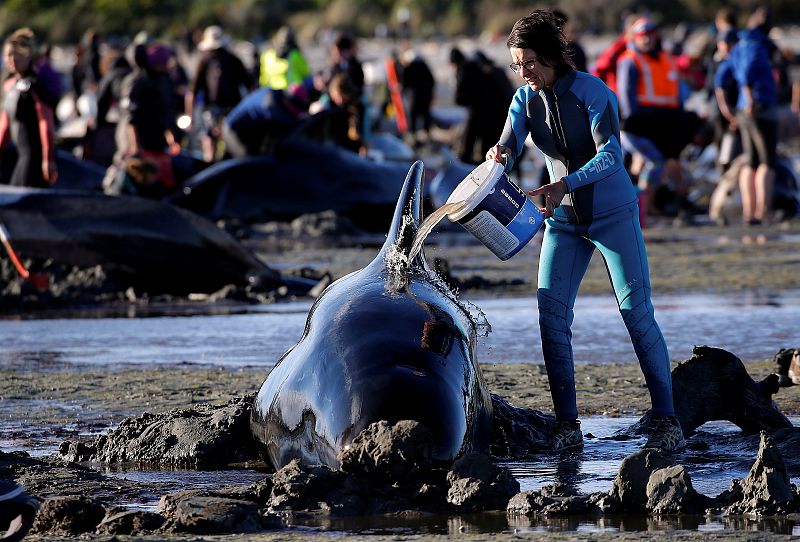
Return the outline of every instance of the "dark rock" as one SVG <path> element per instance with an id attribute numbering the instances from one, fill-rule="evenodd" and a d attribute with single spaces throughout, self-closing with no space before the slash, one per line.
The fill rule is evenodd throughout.
<path id="1" fill-rule="evenodd" d="M 572 484 L 556 483 L 546 485 L 541 488 L 540 491 L 542 495 L 550 497 L 563 497 L 578 496 L 578 491 Z"/>
<path id="2" fill-rule="evenodd" d="M 217 490 L 205 488 L 206 489 L 193 489 L 162 495 L 157 508 L 157 511 L 169 517 L 173 517 L 176 509 L 179 503 L 187 499 L 196 497 L 221 498 L 249 501 L 263 505 L 267 503 L 271 495 L 273 485 L 271 478 L 266 478 L 253 484 L 246 486 L 237 486 L 225 487 Z"/>
<path id="3" fill-rule="evenodd" d="M 507 504 L 506 511 L 511 514 L 518 515 L 532 515 L 541 512 L 547 506 L 556 502 L 555 499 L 544 496 L 539 492 L 531 492 L 527 491 L 518 493 L 511 498 Z"/>
<path id="4" fill-rule="evenodd" d="M 166 520 L 162 515 L 152 512 L 137 510 L 127 510 L 125 511 L 108 514 L 96 528 L 96 534 L 119 535 L 125 535 L 138 534 L 156 531 L 162 527 Z"/>
<path id="5" fill-rule="evenodd" d="M 456 460 L 447 475 L 450 486 L 446 500 L 451 504 L 465 510 L 499 510 L 506 509 L 511 498 L 519 492 L 519 484 L 508 469 L 495 465 L 485 454 L 468 454 Z"/>
<path id="6" fill-rule="evenodd" d="M 611 493 L 620 503 L 622 510 L 630 512 L 645 512 L 648 503 L 647 486 L 653 471 L 671 466 L 675 463 L 670 456 L 658 450 L 648 449 L 642 449 L 628 456 L 623 461 L 613 483 Z"/>
<path id="7" fill-rule="evenodd" d="M 98 438 L 91 448 L 71 444 L 60 449 L 65 459 L 71 460 L 80 459 L 107 463 L 128 462 L 178 466 L 204 467 L 244 462 L 257 459 L 258 451 L 250 431 L 249 421 L 253 395 L 234 399 L 224 406 L 199 405 L 189 409 L 177 409 L 161 414 L 145 413 L 138 417 L 125 419 L 118 428 Z M 87 452 L 93 448 L 94 452 L 87 458 Z"/>
<path id="8" fill-rule="evenodd" d="M 710 420 L 727 420 L 735 424 L 748 433 L 781 428 L 792 427 L 791 423 L 772 401 L 771 393 L 775 388 L 767 384 L 761 385 L 751 378 L 740 359 L 731 353 L 721 349 L 704 346 L 695 346 L 691 359 L 681 363 L 672 371 L 673 397 L 676 413 L 685 435 L 689 435 L 698 427 Z"/>
<path id="9" fill-rule="evenodd" d="M 252 500 L 259 503 L 266 503 L 271 495 L 274 485 L 271 477 L 265 477 L 265 478 L 247 486 L 242 493 L 242 498 L 246 498 L 246 500 Z"/>
<path id="10" fill-rule="evenodd" d="M 561 515 L 559 516 L 578 515 L 584 516 L 587 515 L 596 515 L 600 513 L 600 510 L 595 503 L 590 500 L 589 496 L 572 496 L 558 499 L 545 507 L 542 512 L 548 516 Z"/>
<path id="11" fill-rule="evenodd" d="M 597 492 L 589 495 L 589 502 L 593 504 L 602 514 L 619 514 L 623 509 L 618 497 L 610 493 Z"/>
<path id="12" fill-rule="evenodd" d="M 158 511 L 167 514 L 173 513 L 177 503 L 186 498 L 192 496 L 215 497 L 236 499 L 240 500 L 251 501 L 261 505 L 265 505 L 271 496 L 273 485 L 271 476 L 268 476 L 263 479 L 251 484 L 243 486 L 229 486 L 218 489 L 198 489 L 186 490 L 174 493 L 167 494 L 162 496 L 159 503 Z"/>
<path id="13" fill-rule="evenodd" d="M 433 436 L 427 428 L 415 421 L 405 420 L 392 425 L 385 421 L 372 423 L 353 440 L 351 445 L 340 453 L 338 458 L 343 472 L 380 480 L 402 480 L 415 477 L 421 472 L 428 472 L 433 467 L 432 450 L 434 440 Z"/>
<path id="14" fill-rule="evenodd" d="M 63 442 L 59 448 L 59 454 L 65 461 L 74 462 L 81 462 L 90 461 L 92 457 L 96 452 L 95 448 L 82 442 Z"/>
<path id="15" fill-rule="evenodd" d="M 314 510 L 320 508 L 320 503 L 329 501 L 333 492 L 340 490 L 345 482 L 345 475 L 341 472 L 334 471 L 324 466 L 309 466 L 301 464 L 299 460 L 294 460 L 273 475 L 273 485 L 271 497 L 268 503 L 269 507 L 274 510 Z"/>
<path id="16" fill-rule="evenodd" d="M 105 508 L 96 501 L 86 496 L 65 496 L 46 499 L 38 511 L 33 527 L 36 532 L 52 534 L 67 534 L 71 535 L 94 532 L 105 516 Z"/>
<path id="17" fill-rule="evenodd" d="M 650 513 L 660 514 L 699 514 L 712 504 L 712 499 L 700 494 L 694 490 L 690 477 L 682 464 L 655 470 L 653 470 L 646 485 L 647 509 Z"/>
<path id="18" fill-rule="evenodd" d="M 746 514 L 761 516 L 792 513 L 797 511 L 797 505 L 795 501 L 795 493 L 789 479 L 788 473 L 780 452 L 766 433 L 762 432 L 758 455 L 748 475 L 741 482 L 742 497 L 739 502 L 735 502 L 729 506 L 726 512 L 731 515 Z"/>
<path id="19" fill-rule="evenodd" d="M 715 511 L 721 514 L 723 510 L 733 504 L 733 503 L 741 501 L 743 497 L 742 489 L 740 480 L 736 479 L 732 480 L 729 488 L 718 495 L 714 500 L 713 504 Z"/>
<path id="20" fill-rule="evenodd" d="M 174 519 L 170 526 L 175 532 L 186 532 L 198 534 L 240 533 L 248 533 L 260 531 L 266 528 L 259 513 L 259 506 L 252 502 L 226 498 L 212 497 L 189 496 L 176 504 L 174 512 Z"/>

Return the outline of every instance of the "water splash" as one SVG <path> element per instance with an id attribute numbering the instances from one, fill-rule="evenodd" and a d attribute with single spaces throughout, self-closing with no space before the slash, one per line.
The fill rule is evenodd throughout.
<path id="1" fill-rule="evenodd" d="M 410 227 L 414 221 L 412 216 L 405 214 L 402 218 L 403 221 L 399 231 L 398 237 L 393 245 L 391 245 L 385 255 L 384 260 L 388 276 L 387 285 L 388 292 L 398 292 L 407 287 L 409 279 L 410 267 L 413 260 L 408 257 L 402 249 L 406 233 L 414 229 Z"/>
<path id="2" fill-rule="evenodd" d="M 414 260 L 420 251 L 425 239 L 439 221 L 450 213 L 459 212 L 466 204 L 465 200 L 446 204 L 432 213 L 423 222 L 418 231 L 411 227 L 414 221 L 413 217 L 407 214 L 403 216 L 403 222 L 399 230 L 399 235 L 394 244 L 390 246 L 384 257 L 384 262 L 387 272 L 386 290 L 390 293 L 397 293 L 403 290 L 408 286 Z M 492 327 L 483 310 L 473 303 L 461 299 L 458 292 L 449 286 L 437 272 L 427 269 L 427 280 L 438 290 L 460 308 L 469 317 L 475 328 L 477 337 L 486 337 L 491 333 Z M 407 255 L 402 248 L 406 244 L 403 239 L 408 233 L 416 231 L 411 248 Z"/>
<path id="3" fill-rule="evenodd" d="M 488 337 L 492 330 L 492 327 L 484 311 L 479 307 L 473 303 L 465 300 L 458 300 L 468 313 L 476 328 L 476 333 L 478 337 Z"/>
<path id="4" fill-rule="evenodd" d="M 409 262 L 413 260 L 422 248 L 425 239 L 433 229 L 445 216 L 459 212 L 467 205 L 467 201 L 459 201 L 457 202 L 447 203 L 432 213 L 424 220 L 416 234 L 409 253 Z"/>

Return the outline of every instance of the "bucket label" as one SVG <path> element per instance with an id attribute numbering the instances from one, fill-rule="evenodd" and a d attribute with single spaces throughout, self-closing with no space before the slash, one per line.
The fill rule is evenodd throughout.
<path id="1" fill-rule="evenodd" d="M 469 231 L 494 253 L 500 257 L 509 253 L 518 247 L 519 243 L 519 239 L 497 220 L 493 214 L 487 211 L 481 211 L 478 215 L 462 224 Z"/>
<path id="2" fill-rule="evenodd" d="M 492 214 L 503 226 L 507 226 L 515 218 L 527 201 L 527 196 L 503 175 L 497 182 L 490 192 L 477 204 L 473 210 L 459 221 L 463 223 L 471 220 L 481 212 L 486 211 Z"/>

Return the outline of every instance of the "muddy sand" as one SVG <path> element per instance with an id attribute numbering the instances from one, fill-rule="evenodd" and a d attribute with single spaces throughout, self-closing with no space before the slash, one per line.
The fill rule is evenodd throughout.
<path id="1" fill-rule="evenodd" d="M 30 366 L 22 360 L 17 364 L 0 367 L 0 422 L 6 425 L 21 423 L 20 432 L 6 436 L 27 446 L 69 440 L 93 440 L 86 434 L 102 432 L 129 416 L 190 406 L 202 402 L 217 404 L 257 390 L 267 372 L 262 366 L 231 369 L 182 365 L 175 367 L 118 367 L 112 370 L 53 365 Z M 683 292 L 723 293 L 762 292 L 776 293 L 800 289 L 800 222 L 760 228 L 685 228 L 655 227 L 646 231 L 654 293 Z M 500 262 L 483 247 L 446 234 L 434 235 L 426 246 L 427 259 L 446 258 L 452 277 L 461 282 L 465 297 L 476 291 L 484 295 L 531 296 L 534 291 L 538 246 L 534 243 L 509 262 Z M 641 372 L 635 365 L 618 363 L 586 363 L 575 368 L 580 415 L 641 415 L 650 402 Z M 268 262 L 288 269 L 311 261 L 313 267 L 330 270 L 335 279 L 374 258 L 375 244 L 368 241 L 358 248 L 320 248 L 311 243 L 278 248 L 257 236 L 248 241 Z M 482 358 L 482 367 L 489 389 L 519 406 L 550 412 L 551 403 L 543 364 L 537 360 L 499 365 Z M 610 540 L 660 539 L 665 535 L 655 523 L 652 532 L 600 533 L 502 533 L 478 535 L 465 533 L 457 538 L 468 540 Z M 758 532 L 701 532 L 677 531 L 668 533 L 671 540 L 783 540 L 791 537 Z M 600 258 L 594 258 L 581 293 L 609 293 L 608 280 Z M 787 415 L 800 415 L 800 387 L 781 389 L 775 397 L 776 403 Z M 347 536 L 353 540 L 416 540 L 428 542 L 455 538 L 447 535 L 401 535 L 391 536 Z M 302 532 L 281 532 L 236 538 L 252 540 L 288 540 L 331 535 Z M 751 376 L 758 381 L 775 370 L 772 360 L 743 360 Z M 172 537 L 168 539 L 212 540 L 219 537 Z M 796 347 L 800 344 L 782 344 L 775 347 Z M 164 537 L 140 537 L 136 539 L 160 539 Z"/>
<path id="2" fill-rule="evenodd" d="M 778 292 L 800 289 L 800 219 L 768 226 L 752 227 L 671 227 L 671 218 L 650 219 L 656 224 L 644 231 L 654 297 L 667 293 L 700 292 L 707 293 Z M 452 276 L 461 282 L 464 295 L 468 298 L 477 292 L 483 297 L 485 289 L 493 295 L 534 296 L 541 238 L 537 236 L 524 249 L 508 261 L 501 261 L 471 236 L 455 226 L 444 224 L 426 238 L 424 249 L 427 259 L 432 266 L 436 259 L 446 259 Z M 287 242 L 275 241 L 276 236 L 261 234 L 256 227 L 251 237 L 244 241 L 267 262 L 281 269 L 295 269 L 307 267 L 320 271 L 328 271 L 336 278 L 363 266 L 373 259 L 384 238 L 379 235 L 369 239 L 347 240 L 347 245 L 332 247 L 330 240 L 306 239 L 292 239 Z M 595 254 L 581 286 L 581 293 L 600 294 L 612 292 L 602 258 Z"/>

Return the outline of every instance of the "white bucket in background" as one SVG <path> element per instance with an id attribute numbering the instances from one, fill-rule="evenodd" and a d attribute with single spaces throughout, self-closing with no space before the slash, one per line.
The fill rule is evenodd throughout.
<path id="1" fill-rule="evenodd" d="M 494 161 L 486 161 L 474 169 L 467 177 L 463 179 L 449 197 L 446 203 L 466 202 L 465 206 L 447 215 L 450 220 L 460 224 L 477 238 L 502 260 L 507 260 L 524 247 L 537 232 L 544 222 L 544 216 L 521 189 L 505 174 L 503 165 Z"/>

